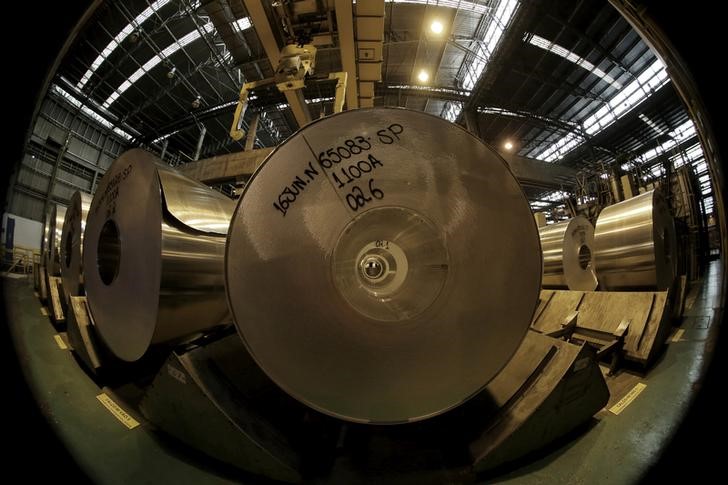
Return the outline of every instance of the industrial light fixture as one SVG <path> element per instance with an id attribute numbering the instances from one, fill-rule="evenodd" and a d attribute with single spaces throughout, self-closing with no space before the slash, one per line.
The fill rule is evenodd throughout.
<path id="1" fill-rule="evenodd" d="M 443 24 L 438 20 L 433 20 L 430 26 L 430 29 L 432 33 L 436 34 L 440 34 L 443 32 L 444 28 Z"/>
<path id="2" fill-rule="evenodd" d="M 200 95 L 196 95 L 198 96 L 191 102 L 192 108 L 196 109 L 200 107 L 201 103 L 201 97 Z"/>
<path id="3" fill-rule="evenodd" d="M 423 69 L 418 73 L 417 78 L 420 82 L 425 83 L 429 80 L 429 73 L 425 70 Z"/>
<path id="4" fill-rule="evenodd" d="M 172 67 L 167 73 L 167 77 L 170 79 L 171 79 L 175 76 L 176 72 L 176 67 Z"/>
<path id="5" fill-rule="evenodd" d="M 514 145 L 513 144 L 510 140 L 509 140 L 504 143 L 504 148 L 509 151 L 512 150 Z"/>
<path id="6" fill-rule="evenodd" d="M 140 34 L 139 30 L 135 30 L 129 35 L 129 39 L 131 43 L 135 43 L 138 42 L 140 35 Z"/>

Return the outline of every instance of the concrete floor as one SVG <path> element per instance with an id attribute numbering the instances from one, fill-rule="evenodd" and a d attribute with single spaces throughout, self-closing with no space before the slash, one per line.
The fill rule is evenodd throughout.
<path id="1" fill-rule="evenodd" d="M 625 370 L 607 380 L 613 395 L 608 406 L 597 414 L 589 429 L 541 454 L 534 460 L 507 473 L 484 478 L 489 483 L 539 484 L 544 483 L 635 483 L 659 456 L 689 406 L 696 384 L 701 376 L 706 349 L 716 337 L 721 305 L 719 298 L 720 262 L 714 261 L 702 283 L 690 292 L 681 328 L 685 331 L 678 341 L 669 340 L 664 353 L 646 376 L 635 370 Z M 95 397 L 102 391 L 91 377 L 82 370 L 71 352 L 60 349 L 53 337 L 57 332 L 41 312 L 40 304 L 32 289 L 32 281 L 3 278 L 3 283 L 11 333 L 25 379 L 30 385 L 34 398 L 53 429 L 85 474 L 95 483 L 262 483 L 257 479 L 213 461 L 152 432 L 142 417 L 127 409 L 143 425 L 131 430 L 127 429 L 103 407 Z M 639 382 L 647 384 L 643 392 L 618 416 L 606 410 Z"/>

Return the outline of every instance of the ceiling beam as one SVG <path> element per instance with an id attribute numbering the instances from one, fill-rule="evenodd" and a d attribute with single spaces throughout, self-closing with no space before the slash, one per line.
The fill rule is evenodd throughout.
<path id="1" fill-rule="evenodd" d="M 343 70 L 348 73 L 348 80 L 346 90 L 346 105 L 347 109 L 354 109 L 358 108 L 358 87 L 354 39 L 352 2 L 349 0 L 335 0 L 335 10 L 337 22 L 337 27 L 342 66 Z"/>
<path id="2" fill-rule="evenodd" d="M 280 48 L 277 43 L 269 22 L 261 0 L 244 0 L 245 6 L 249 14 L 253 25 L 269 60 L 274 69 L 277 68 L 280 55 Z M 311 120 L 310 115 L 302 94 L 299 89 L 293 92 L 287 90 L 284 94 L 299 126 L 303 126 Z"/>

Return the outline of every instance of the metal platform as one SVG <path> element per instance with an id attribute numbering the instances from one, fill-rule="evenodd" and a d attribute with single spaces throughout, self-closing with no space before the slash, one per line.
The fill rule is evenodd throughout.
<path id="1" fill-rule="evenodd" d="M 654 360 L 666 339 L 671 327 L 667 291 L 611 292 L 601 291 L 589 292 L 562 290 L 542 290 L 539 305 L 534 315 L 532 328 L 542 333 L 552 334 L 561 330 L 578 314 L 576 325 L 572 335 L 583 341 L 608 344 L 623 333 L 623 355 L 625 359 L 648 365 Z M 626 330 L 620 329 L 620 325 L 629 325 Z"/>
<path id="2" fill-rule="evenodd" d="M 233 334 L 171 355 L 147 390 L 140 407 L 145 417 L 160 429 L 211 456 L 255 474 L 283 481 L 297 481 L 302 478 L 315 479 L 331 484 L 342 468 L 350 472 L 353 467 L 364 481 L 393 479 L 392 468 L 414 480 L 422 474 L 473 475 L 509 463 L 541 448 L 587 421 L 607 403 L 609 392 L 591 349 L 530 332 L 516 354 L 496 378 L 476 397 L 452 411 L 420 423 L 386 426 L 348 424 L 312 411 L 281 392 L 258 368 L 249 356 L 238 336 Z M 438 457 L 424 464 L 422 457 Z"/>

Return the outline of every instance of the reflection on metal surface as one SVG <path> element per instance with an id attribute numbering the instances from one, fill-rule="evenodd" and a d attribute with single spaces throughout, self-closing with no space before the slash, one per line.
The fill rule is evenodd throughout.
<path id="1" fill-rule="evenodd" d="M 83 255 L 85 283 L 89 306 L 101 337 L 116 356 L 127 361 L 135 361 L 144 354 L 150 344 L 176 340 L 225 322 L 230 319 L 224 294 L 223 263 L 226 232 L 234 209 L 234 203 L 223 195 L 176 173 L 154 156 L 142 150 L 136 149 L 123 153 L 110 167 L 101 181 L 89 209 Z"/>
<path id="2" fill-rule="evenodd" d="M 49 236 L 51 221 L 50 215 L 51 209 L 49 206 L 48 211 L 45 215 L 42 238 L 41 243 L 41 264 L 45 265 L 48 258 L 49 246 Z"/>
<path id="3" fill-rule="evenodd" d="M 539 233 L 543 255 L 543 272 L 542 287 L 547 288 L 567 288 L 571 290 L 594 291 L 597 286 L 597 279 L 594 271 L 592 259 L 594 228 L 588 220 L 580 215 L 567 221 L 540 227 Z"/>
<path id="4" fill-rule="evenodd" d="M 60 248 L 60 257 L 61 275 L 63 283 L 63 290 L 66 300 L 71 296 L 78 296 L 83 294 L 83 269 L 82 265 L 83 243 L 83 237 L 86 225 L 86 220 L 92 197 L 88 194 L 76 191 L 73 195 L 64 220 Z"/>
<path id="5" fill-rule="evenodd" d="M 462 128 L 424 113 L 398 109 L 375 108 L 350 111 L 312 122 L 277 148 L 258 170 L 241 197 L 227 238 L 226 279 L 229 303 L 240 336 L 262 369 L 284 390 L 307 405 L 330 415 L 356 422 L 397 423 L 424 419 L 455 407 L 481 390 L 507 364 L 526 332 L 538 298 L 541 274 L 541 260 L 536 226 L 524 194 L 502 158 Z"/>
<path id="6" fill-rule="evenodd" d="M 53 204 L 49 215 L 48 236 L 48 240 L 46 256 L 46 265 L 48 276 L 60 275 L 61 266 L 60 265 L 60 250 L 63 225 L 66 212 L 66 207 L 59 204 Z"/>
<path id="7" fill-rule="evenodd" d="M 657 191 L 653 190 L 603 209 L 599 216 L 595 227 L 594 242 L 594 259 L 597 275 L 601 285 L 605 289 L 649 288 L 666 291 L 671 285 L 676 273 L 676 240 L 674 222 L 664 198 Z"/>

